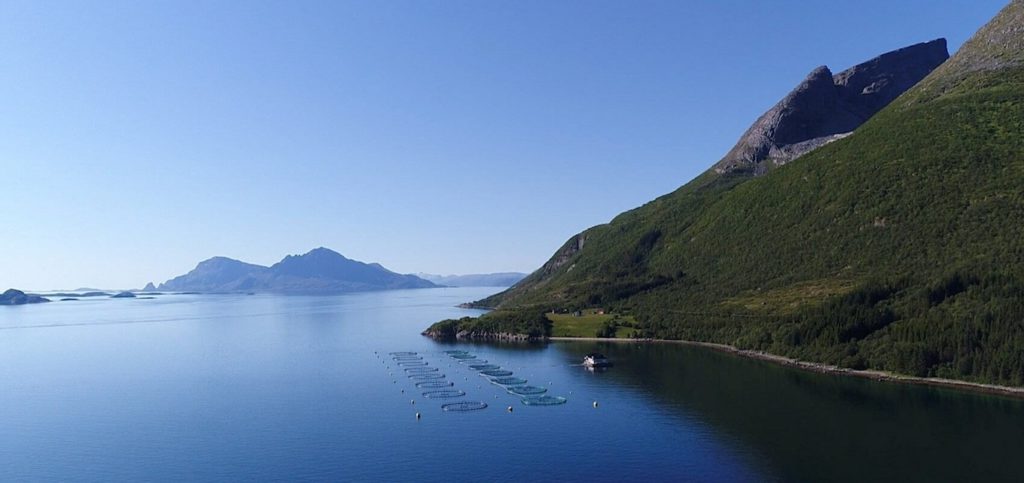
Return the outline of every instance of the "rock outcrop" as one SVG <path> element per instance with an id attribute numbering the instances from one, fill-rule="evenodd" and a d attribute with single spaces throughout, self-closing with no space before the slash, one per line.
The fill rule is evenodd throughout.
<path id="1" fill-rule="evenodd" d="M 922 79 L 949 58 L 945 39 L 938 39 L 887 53 L 834 75 L 826 65 L 816 68 L 790 93 L 755 122 L 744 134 L 736 145 L 714 167 L 715 172 L 760 175 L 775 166 L 782 165 L 819 147 L 846 136 Z"/>

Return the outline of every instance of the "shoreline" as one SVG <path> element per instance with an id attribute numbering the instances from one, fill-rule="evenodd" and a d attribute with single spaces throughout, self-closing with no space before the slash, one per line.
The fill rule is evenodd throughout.
<path id="1" fill-rule="evenodd" d="M 887 371 L 871 370 L 855 370 L 822 363 L 809 362 L 758 351 L 742 350 L 730 345 L 713 343 L 682 340 L 650 339 L 628 339 L 583 337 L 548 337 L 547 341 L 573 341 L 627 343 L 667 343 L 701 347 L 741 357 L 763 361 L 779 365 L 817 373 L 861 378 L 903 384 L 948 388 L 972 392 L 1004 396 L 1024 400 L 1024 387 L 1004 386 L 941 378 L 929 378 L 896 374 Z"/>

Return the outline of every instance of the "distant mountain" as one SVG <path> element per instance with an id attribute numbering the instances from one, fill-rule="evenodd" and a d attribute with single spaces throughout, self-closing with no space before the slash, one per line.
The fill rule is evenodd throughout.
<path id="1" fill-rule="evenodd" d="M 525 273 L 513 272 L 502 272 L 498 273 L 457 275 L 440 275 L 420 273 L 416 274 L 419 277 L 439 285 L 455 287 L 510 287 L 527 276 Z"/>
<path id="2" fill-rule="evenodd" d="M 224 257 L 215 257 L 199 263 L 196 268 L 186 274 L 167 281 L 159 286 L 158 291 L 234 292 L 242 291 L 292 293 L 342 293 L 347 292 L 436 287 L 433 283 L 415 276 L 395 273 L 376 263 L 369 264 L 349 259 L 334 251 L 321 247 L 302 255 L 290 255 L 270 267 L 246 263 Z"/>
<path id="3" fill-rule="evenodd" d="M 143 291 L 156 291 L 157 289 L 155 285 L 151 282 L 150 282 L 146 284 L 142 290 Z"/>
<path id="4" fill-rule="evenodd" d="M 192 271 L 161 284 L 157 290 L 172 291 L 229 292 L 245 291 L 256 287 L 261 281 L 266 279 L 266 273 L 269 269 L 263 266 L 245 263 L 234 259 L 218 256 L 200 262 Z"/>
<path id="5" fill-rule="evenodd" d="M 18 305 L 51 302 L 47 299 L 36 295 L 31 295 L 15 289 L 10 289 L 1 294 L 0 295 L 0 305 Z"/>

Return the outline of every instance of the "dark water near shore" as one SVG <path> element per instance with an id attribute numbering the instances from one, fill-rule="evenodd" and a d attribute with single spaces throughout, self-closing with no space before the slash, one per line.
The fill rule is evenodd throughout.
<path id="1" fill-rule="evenodd" d="M 407 481 L 482 480 L 866 481 L 965 481 L 1024 481 L 1024 403 L 1000 397 L 807 373 L 689 346 L 557 342 L 544 345 L 440 344 L 418 335 L 432 320 L 475 313 L 452 306 L 493 292 L 486 289 L 435 289 L 322 297 L 164 295 L 151 300 L 91 300 L 0 308 L 0 480 L 203 480 L 274 479 Z M 426 400 L 386 352 L 416 351 L 467 396 L 456 400 L 485 401 L 489 408 L 467 413 L 442 413 L 440 400 Z M 452 347 L 467 350 L 569 400 L 562 406 L 530 407 L 441 352 Z M 607 372 L 591 373 L 575 364 L 591 349 L 607 353 L 618 365 Z"/>

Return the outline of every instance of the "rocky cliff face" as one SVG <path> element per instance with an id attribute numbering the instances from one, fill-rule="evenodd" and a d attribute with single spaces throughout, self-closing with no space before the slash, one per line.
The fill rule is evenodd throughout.
<path id="1" fill-rule="evenodd" d="M 755 122 L 728 153 L 714 167 L 715 172 L 759 175 L 850 133 L 907 90 L 914 86 L 949 57 L 945 39 L 937 39 L 887 53 L 834 75 L 826 65 L 814 69 L 801 84 Z"/>

